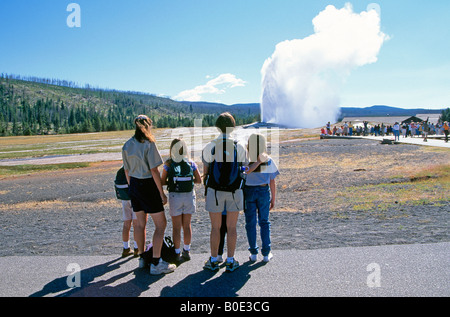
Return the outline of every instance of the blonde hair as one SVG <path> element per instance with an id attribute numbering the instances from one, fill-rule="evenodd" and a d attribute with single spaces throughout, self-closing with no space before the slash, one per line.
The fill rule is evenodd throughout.
<path id="1" fill-rule="evenodd" d="M 144 115 L 140 115 L 136 117 L 134 121 L 136 128 L 134 137 L 140 142 L 143 143 L 147 140 L 154 143 L 156 142 L 155 138 L 151 132 L 152 122 L 152 121 L 148 116 Z"/>
<path id="2" fill-rule="evenodd" d="M 258 158 L 259 155 L 266 152 L 267 150 L 267 144 L 266 140 L 264 136 L 260 134 L 251 134 L 248 141 L 248 147 L 247 145 L 249 156 L 249 161 L 252 162 L 256 162 Z"/>

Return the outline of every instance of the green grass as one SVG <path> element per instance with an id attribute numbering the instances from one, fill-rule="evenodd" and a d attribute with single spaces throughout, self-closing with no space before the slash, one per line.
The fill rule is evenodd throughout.
<path id="1" fill-rule="evenodd" d="M 91 163 L 65 163 L 61 164 L 39 165 L 28 165 L 6 166 L 0 166 L 0 178 L 15 175 L 23 175 L 40 172 L 49 171 L 63 170 L 81 168 L 89 167 Z"/>

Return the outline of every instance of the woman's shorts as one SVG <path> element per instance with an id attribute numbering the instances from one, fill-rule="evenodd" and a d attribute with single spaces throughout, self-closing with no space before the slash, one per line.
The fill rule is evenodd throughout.
<path id="1" fill-rule="evenodd" d="M 146 213 L 157 213 L 165 210 L 164 209 L 160 193 L 153 179 L 154 178 L 140 179 L 130 177 L 130 185 L 129 190 L 131 201 L 134 212 L 138 212 L 143 211 Z"/>
<path id="2" fill-rule="evenodd" d="M 191 192 L 177 192 L 169 193 L 169 213 L 171 217 L 179 216 L 183 214 L 193 214 L 196 209 L 196 199 L 195 192 L 193 191 Z"/>

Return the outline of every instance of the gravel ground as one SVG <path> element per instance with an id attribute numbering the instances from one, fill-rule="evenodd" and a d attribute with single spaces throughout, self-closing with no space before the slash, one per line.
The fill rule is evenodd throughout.
<path id="1" fill-rule="evenodd" d="M 450 205 L 448 201 L 433 205 L 418 205 L 398 204 L 381 213 L 371 210 L 361 212 L 345 206 L 336 205 L 333 198 L 337 192 L 351 185 L 356 186 L 392 182 L 392 175 L 402 175 L 406 170 L 429 164 L 448 164 L 450 151 L 422 151 L 420 146 L 404 145 L 382 145 L 378 142 L 367 140 L 340 140 L 317 140 L 283 143 L 280 147 L 280 170 L 282 174 L 277 179 L 278 196 L 276 209 L 271 213 L 272 231 L 272 249 L 314 249 L 338 247 L 441 242 L 450 240 L 448 226 Z M 0 221 L 2 228 L 0 235 L 3 246 L 0 250 L 0 256 L 21 255 L 107 255 L 120 254 L 122 246 L 121 237 L 121 203 L 114 198 L 113 179 L 121 162 L 104 162 L 94 164 L 88 168 L 59 172 L 49 172 L 0 180 Z M 210 226 L 208 213 L 204 209 L 204 197 L 203 188 L 197 184 L 196 190 L 198 209 L 192 220 L 193 234 L 192 253 L 209 253 L 209 234 Z M 238 223 L 238 250 L 247 250 L 243 214 Z M 149 219 L 147 240 L 151 238 L 153 226 Z M 167 234 L 171 234 L 171 222 L 168 216 Z M 403 179 L 396 177 L 397 182 Z"/>

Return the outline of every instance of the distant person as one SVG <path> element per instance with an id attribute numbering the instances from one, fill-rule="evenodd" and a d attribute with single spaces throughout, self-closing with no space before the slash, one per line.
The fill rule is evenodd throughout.
<path id="1" fill-rule="evenodd" d="M 417 126 L 416 126 L 415 122 L 411 122 L 410 126 L 411 132 L 411 137 L 414 137 L 416 134 L 416 130 Z"/>
<path id="2" fill-rule="evenodd" d="M 139 115 L 134 121 L 136 128 L 135 135 L 126 142 L 122 150 L 123 163 L 129 186 L 129 190 L 132 206 L 137 218 L 136 235 L 139 256 L 146 252 L 145 246 L 146 236 L 146 226 L 149 213 L 154 223 L 155 229 L 153 236 L 153 255 L 152 262 L 150 266 L 150 274 L 156 275 L 174 272 L 176 265 L 165 262 L 161 257 L 161 250 L 163 242 L 165 229 L 167 224 L 163 206 L 167 203 L 167 198 L 164 193 L 158 168 L 163 162 L 156 145 L 156 140 L 151 132 L 152 122 L 150 118 L 144 115 Z M 145 262 L 144 257 L 140 256 L 139 263 L 139 267 L 145 267 Z"/>
<path id="3" fill-rule="evenodd" d="M 400 127 L 398 123 L 399 122 L 395 122 L 395 123 L 392 128 L 392 129 L 395 139 L 394 141 L 399 141 L 400 137 L 399 135 L 400 133 Z"/>
<path id="4" fill-rule="evenodd" d="M 405 123 L 403 123 L 401 127 L 402 134 L 403 138 L 406 138 L 407 134 L 407 124 Z"/>
<path id="5" fill-rule="evenodd" d="M 220 241 L 220 230 L 222 223 L 222 213 L 226 210 L 227 214 L 226 218 L 227 232 L 227 250 L 226 271 L 231 272 L 235 270 L 239 267 L 239 262 L 234 257 L 237 239 L 237 229 L 236 229 L 239 211 L 243 210 L 244 199 L 243 194 L 243 180 L 241 176 L 241 170 L 242 166 L 247 165 L 246 148 L 232 138 L 230 134 L 235 128 L 235 120 L 230 113 L 222 113 L 217 119 L 215 125 L 221 133 L 218 138 L 207 144 L 203 150 L 203 154 L 202 158 L 204 166 L 204 170 L 206 191 L 206 202 L 205 209 L 209 212 L 211 223 L 210 245 L 211 255 L 203 267 L 216 272 L 219 268 L 218 263 L 218 249 Z"/>
<path id="6" fill-rule="evenodd" d="M 174 139 L 170 146 L 170 158 L 164 164 L 161 178 L 162 185 L 166 185 L 169 192 L 169 213 L 172 219 L 172 235 L 176 253 L 179 261 L 184 260 L 190 260 L 190 251 L 192 236 L 191 219 L 196 210 L 196 197 L 194 188 L 194 184 L 201 184 L 201 177 L 196 163 L 189 159 L 187 146 L 185 141 L 181 139 Z M 181 251 L 181 231 L 183 228 L 183 240 L 184 246 Z"/>
<path id="7" fill-rule="evenodd" d="M 263 135 L 257 134 L 253 134 L 249 137 L 248 146 L 249 161 L 252 163 L 249 168 L 244 191 L 245 206 L 244 210 L 246 223 L 246 231 L 249 245 L 250 257 L 250 261 L 256 261 L 258 253 L 257 236 L 257 224 L 259 224 L 262 245 L 261 252 L 264 262 L 269 262 L 273 256 L 271 252 L 271 238 L 269 214 L 275 205 L 276 195 L 276 187 L 275 178 L 280 174 L 274 161 L 267 154 L 267 142 Z"/>
<path id="8" fill-rule="evenodd" d="M 449 125 L 447 121 L 445 121 L 443 125 L 443 130 L 445 137 L 445 142 L 448 142 L 449 130 Z"/>
<path id="9" fill-rule="evenodd" d="M 122 256 L 123 258 L 131 255 L 138 256 L 138 249 L 136 241 L 136 231 L 134 230 L 134 249 L 135 250 L 131 251 L 130 242 L 130 236 L 131 226 L 133 225 L 134 229 L 137 226 L 137 219 L 135 214 L 132 209 L 131 202 L 129 195 L 129 188 L 128 183 L 125 172 L 123 166 L 116 172 L 115 182 L 114 180 L 115 186 L 116 198 L 120 200 L 122 205 L 122 221 L 123 219 L 122 236 L 123 245 Z"/>
<path id="10" fill-rule="evenodd" d="M 424 121 L 422 126 L 422 130 L 424 137 L 423 142 L 427 142 L 427 138 L 429 133 L 429 122 L 428 124 L 429 116 L 426 121 Z"/>

